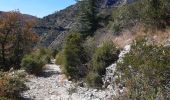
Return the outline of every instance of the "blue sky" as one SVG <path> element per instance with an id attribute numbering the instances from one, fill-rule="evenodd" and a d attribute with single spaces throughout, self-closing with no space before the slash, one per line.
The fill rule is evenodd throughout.
<path id="1" fill-rule="evenodd" d="M 75 4 L 75 0 L 0 0 L 0 11 L 8 11 L 15 10 L 19 9 L 19 10 L 21 13 L 33 15 L 39 17 L 43 17 L 49 14 L 51 14 L 55 12 L 56 11 L 58 11 L 67 7 L 70 5 Z"/>

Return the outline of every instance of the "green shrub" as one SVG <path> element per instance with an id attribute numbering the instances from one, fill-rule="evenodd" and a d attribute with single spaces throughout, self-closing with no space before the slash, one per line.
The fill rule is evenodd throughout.
<path id="1" fill-rule="evenodd" d="M 26 72 L 30 73 L 31 74 L 36 74 L 36 75 L 40 73 L 41 73 L 42 69 L 45 64 L 42 60 L 35 57 L 31 55 L 29 55 L 25 56 L 22 60 L 22 63 L 21 64 L 22 68 L 26 70 Z"/>
<path id="2" fill-rule="evenodd" d="M 92 58 L 95 51 L 97 47 L 97 44 L 94 38 L 93 37 L 89 37 L 85 40 L 87 41 L 84 41 L 83 46 L 86 56 L 87 61 L 90 61 Z"/>
<path id="3" fill-rule="evenodd" d="M 64 62 L 63 60 L 64 73 L 68 76 L 74 79 L 80 78 L 82 73 L 80 73 L 82 69 L 80 68 L 85 61 L 84 52 L 82 45 L 82 41 L 81 37 L 79 33 L 72 33 L 70 34 L 69 34 L 66 40 L 66 45 L 65 45 L 63 53 L 64 53 Z"/>
<path id="4" fill-rule="evenodd" d="M 93 87 L 97 88 L 101 87 L 103 83 L 102 82 L 102 77 L 105 73 L 106 71 L 106 67 L 107 67 L 116 61 L 117 61 L 119 53 L 119 51 L 114 45 L 112 42 L 104 42 L 102 46 L 96 49 L 94 55 L 93 53 L 92 64 L 90 70 L 90 72 L 86 77 L 87 84 L 91 87 Z"/>
<path id="5" fill-rule="evenodd" d="M 59 65 L 62 65 L 64 60 L 64 55 L 63 51 L 61 51 L 56 55 L 55 59 L 56 59 L 55 63 Z"/>
<path id="6" fill-rule="evenodd" d="M 50 63 L 52 53 L 51 52 L 49 49 L 41 48 L 37 50 L 36 52 L 35 50 L 35 53 L 32 53 L 33 56 L 34 54 L 37 59 L 41 59 L 44 63 Z"/>
<path id="7" fill-rule="evenodd" d="M 90 72 L 86 77 L 86 81 L 89 86 L 91 87 L 100 88 L 101 87 L 103 83 L 102 82 L 102 78 L 99 74 L 94 72 Z"/>
<path id="8" fill-rule="evenodd" d="M 143 39 L 136 42 L 132 45 L 131 51 L 127 54 L 125 56 L 122 63 L 118 64 L 117 68 L 117 72 L 120 77 L 122 77 L 118 80 L 125 83 L 126 87 L 128 88 L 128 92 L 129 98 L 135 100 L 135 99 L 139 100 L 143 99 L 150 100 L 154 100 L 156 97 L 157 96 L 163 95 L 166 100 L 170 99 L 169 94 L 166 87 L 168 87 L 170 74 L 170 48 L 166 48 L 162 46 L 152 45 L 149 44 L 144 40 Z M 120 74 L 121 72 L 121 76 Z"/>
<path id="9" fill-rule="evenodd" d="M 28 73 L 37 75 L 41 73 L 44 65 L 48 63 L 50 63 L 51 58 L 51 54 L 49 50 L 47 49 L 42 48 L 38 49 L 37 51 L 35 51 L 29 55 L 26 55 L 22 60 L 21 64 L 22 68 L 26 70 L 27 73 L 28 71 Z"/>
<path id="10" fill-rule="evenodd" d="M 92 67 L 93 65 L 93 70 L 100 75 L 104 75 L 105 73 L 105 68 L 112 64 L 113 63 L 118 59 L 119 50 L 114 46 L 112 42 L 107 42 L 103 44 L 104 45 L 100 47 L 96 49 L 96 50 L 93 56 Z"/>
<path id="11" fill-rule="evenodd" d="M 1 73 L 0 78 L 0 100 L 18 100 L 21 95 L 20 95 L 23 91 L 27 90 L 27 88 L 25 84 L 24 83 L 24 78 L 22 77 L 16 76 L 18 75 L 13 76 L 8 74 L 9 73 Z"/>

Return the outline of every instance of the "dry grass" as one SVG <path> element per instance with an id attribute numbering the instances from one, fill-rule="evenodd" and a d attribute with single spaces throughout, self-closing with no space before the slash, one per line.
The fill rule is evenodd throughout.
<path id="1" fill-rule="evenodd" d="M 122 35 L 114 37 L 113 39 L 112 37 L 112 40 L 116 45 L 117 46 L 121 48 L 123 48 L 125 45 L 130 44 L 136 39 L 139 38 L 143 37 L 147 37 L 150 43 L 158 45 L 163 45 L 169 38 L 170 40 L 170 29 L 167 29 L 162 31 L 158 30 L 160 31 L 156 30 L 152 31 L 145 31 L 145 29 L 141 26 L 136 27 L 132 28 L 131 32 L 130 30 L 126 30 L 122 32 Z"/>
<path id="2" fill-rule="evenodd" d="M 145 30 L 147 29 L 142 26 L 142 25 L 139 24 L 135 26 L 129 30 L 125 30 L 120 33 L 123 35 L 115 36 L 114 36 L 112 32 L 105 28 L 101 29 L 96 32 L 95 39 L 98 45 L 99 45 L 106 41 L 113 41 L 113 42 L 117 47 L 122 48 L 126 45 L 131 43 L 138 38 L 147 37 L 150 43 L 151 42 L 153 44 L 159 45 L 163 45 L 169 38 L 170 40 L 170 28 L 168 28 L 165 30 L 159 31 L 161 30 Z"/>

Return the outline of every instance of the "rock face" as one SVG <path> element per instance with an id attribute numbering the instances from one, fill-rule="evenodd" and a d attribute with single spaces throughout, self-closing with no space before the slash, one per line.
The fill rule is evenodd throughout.
<path id="1" fill-rule="evenodd" d="M 118 62 L 122 62 L 123 60 L 123 58 L 125 55 L 126 54 L 129 52 L 130 52 L 131 45 L 130 47 L 130 45 L 126 45 L 122 51 L 120 52 L 118 61 L 115 63 L 106 68 L 106 74 L 104 78 L 103 79 L 104 87 L 106 87 L 111 90 L 115 91 L 116 95 L 119 95 L 119 93 L 123 92 L 125 88 L 122 87 L 124 86 L 116 86 L 115 81 L 115 79 L 118 77 L 115 75 L 116 67 Z"/>
<path id="2" fill-rule="evenodd" d="M 40 34 L 41 37 L 39 42 L 38 45 L 41 45 L 52 48 L 57 46 L 62 43 L 63 43 L 64 38 L 67 34 L 70 29 L 73 28 L 76 22 L 76 16 L 78 16 L 78 6 L 80 5 L 73 5 L 71 6 L 70 6 L 63 10 L 56 12 L 53 14 L 47 16 L 38 21 L 37 26 L 36 24 L 35 29 L 36 33 Z"/>

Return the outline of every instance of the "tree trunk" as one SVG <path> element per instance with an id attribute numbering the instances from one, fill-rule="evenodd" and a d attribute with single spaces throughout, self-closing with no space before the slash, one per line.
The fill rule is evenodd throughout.
<path id="1" fill-rule="evenodd" d="M 1 46 L 2 50 L 1 54 L 2 56 L 2 65 L 4 68 L 6 64 L 5 53 L 5 46 L 2 42 Z"/>

